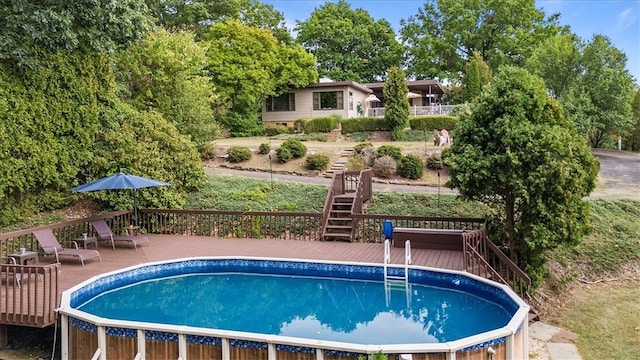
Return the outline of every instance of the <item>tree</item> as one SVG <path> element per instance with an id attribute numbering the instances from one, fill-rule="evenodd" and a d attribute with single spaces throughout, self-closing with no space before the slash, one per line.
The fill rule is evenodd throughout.
<path id="1" fill-rule="evenodd" d="M 205 50 L 196 43 L 192 34 L 184 31 L 172 33 L 160 28 L 127 49 L 116 54 L 120 96 L 142 112 L 152 108 L 162 113 L 164 118 L 172 122 L 181 133 L 189 136 L 197 144 L 214 139 L 219 136 L 220 126 L 215 120 L 213 107 L 216 95 L 209 77 L 204 75 L 204 71 L 207 61 Z"/>
<path id="2" fill-rule="evenodd" d="M 538 45 L 526 62 L 526 68 L 532 73 L 539 76 L 544 80 L 550 95 L 556 99 L 562 98 L 578 81 L 582 72 L 581 60 L 583 44 L 574 34 L 563 34 L 552 37 Z"/>
<path id="3" fill-rule="evenodd" d="M 384 121 L 391 130 L 391 140 L 401 140 L 403 131 L 407 124 L 409 116 L 409 103 L 407 97 L 408 91 L 408 87 L 404 73 L 393 66 L 388 71 L 388 78 L 383 87 L 383 94 L 385 101 L 385 110 Z"/>
<path id="4" fill-rule="evenodd" d="M 20 1 L 2 0 L 0 7 L 0 60 L 10 60 L 21 66 L 33 67 L 37 66 L 41 52 L 73 51 L 82 48 L 93 51 L 108 52 L 115 50 L 143 36 L 149 28 L 150 21 L 147 8 L 142 0 L 114 0 L 36 1 L 32 0 Z"/>
<path id="5" fill-rule="evenodd" d="M 292 43 L 293 40 L 286 26 L 283 14 L 274 9 L 271 5 L 263 4 L 256 0 L 145 0 L 157 24 L 169 30 L 179 30 L 188 29 L 195 33 L 198 40 L 205 34 L 211 25 L 233 19 L 237 20 L 245 25 L 253 27 L 270 29 L 279 41 L 285 43 Z"/>
<path id="6" fill-rule="evenodd" d="M 207 69 L 227 113 L 221 114 L 221 122 L 233 135 L 238 136 L 255 133 L 262 129 L 258 116 L 263 100 L 270 95 L 279 95 L 279 91 L 288 90 L 292 87 L 303 87 L 318 79 L 312 55 L 306 53 L 297 45 L 280 44 L 269 30 L 246 26 L 235 20 L 213 25 L 204 36 L 203 44 L 207 49 L 208 64 Z"/>
<path id="7" fill-rule="evenodd" d="M 589 205 L 584 199 L 594 188 L 599 165 L 583 138 L 576 131 L 572 123 L 564 118 L 560 106 L 547 94 L 543 81 L 525 70 L 513 67 L 503 67 L 482 94 L 474 111 L 461 116 L 453 133 L 455 140 L 443 159 L 450 168 L 451 183 L 465 200 L 475 200 L 494 205 L 499 215 L 491 224 L 492 233 L 507 244 L 511 259 L 526 270 L 535 279 L 539 280 L 543 268 L 545 251 L 564 243 L 574 244 L 588 232 Z"/>
<path id="8" fill-rule="evenodd" d="M 336 3 L 328 2 L 313 11 L 309 19 L 296 23 L 297 41 L 308 51 L 316 56 L 319 75 L 338 81 L 375 82 L 385 79 L 386 70 L 390 67 L 400 65 L 403 49 L 397 41 L 393 30 L 389 23 L 385 20 L 374 21 L 367 11 L 360 9 L 352 10 L 348 2 L 340 0 Z"/>
<path id="9" fill-rule="evenodd" d="M 447 78 L 453 81 L 460 78 L 466 62 L 476 50 L 492 70 L 496 71 L 499 65 L 521 65 L 538 43 L 544 39 L 558 33 L 557 13 L 545 19 L 544 13 L 536 8 L 534 0 L 490 0 L 486 1 L 468 0 L 428 0 L 416 15 L 401 21 L 401 33 L 403 42 L 408 49 L 408 73 L 418 78 Z"/>
<path id="10" fill-rule="evenodd" d="M 463 91 L 463 101 L 470 102 L 480 96 L 483 86 L 489 84 L 491 77 L 491 71 L 478 52 L 474 51 L 472 56 L 465 66 L 464 74 L 462 79 Z"/>
<path id="11" fill-rule="evenodd" d="M 591 41 L 585 46 L 581 59 L 582 66 L 581 74 L 576 83 L 560 101 L 563 106 L 568 117 L 574 122 L 581 133 L 588 137 L 591 147 L 603 147 L 612 137 L 625 136 L 632 130 L 634 123 L 631 113 L 631 104 L 634 93 L 634 82 L 626 67 L 626 55 L 615 48 L 607 37 L 600 35 L 595 35 Z"/>
<path id="12" fill-rule="evenodd" d="M 640 151 L 640 88 L 636 88 L 635 93 L 632 104 L 632 118 L 635 124 L 633 130 L 628 137 L 624 139 L 623 148 L 630 151 Z"/>

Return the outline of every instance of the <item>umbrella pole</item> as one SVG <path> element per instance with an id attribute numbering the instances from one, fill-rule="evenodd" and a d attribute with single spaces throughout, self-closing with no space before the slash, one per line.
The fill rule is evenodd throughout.
<path id="1" fill-rule="evenodd" d="M 134 189 L 134 225 L 137 226 L 138 226 L 138 222 L 137 205 L 137 189 Z"/>

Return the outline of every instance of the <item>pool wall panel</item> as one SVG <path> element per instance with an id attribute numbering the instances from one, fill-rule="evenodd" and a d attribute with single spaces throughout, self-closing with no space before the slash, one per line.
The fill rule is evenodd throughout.
<path id="1" fill-rule="evenodd" d="M 146 359 L 161 360 L 173 360 L 178 359 L 179 355 L 179 349 L 178 342 L 171 341 L 157 340 L 153 340 L 145 339 L 145 351 Z"/>
<path id="2" fill-rule="evenodd" d="M 112 336 L 106 335 L 106 342 L 107 352 L 109 355 L 109 359 L 133 359 L 136 355 L 137 338 L 135 338 L 116 336 Z"/>
<path id="3" fill-rule="evenodd" d="M 80 328 L 71 326 L 69 329 L 69 334 L 72 345 L 69 350 L 71 359 L 91 359 L 98 347 L 98 341 L 97 332 L 92 332 L 86 331 Z"/>
<path id="4" fill-rule="evenodd" d="M 216 360 L 222 360 L 222 347 L 218 345 L 209 345 L 203 344 L 187 343 L 187 353 L 188 359 Z"/>

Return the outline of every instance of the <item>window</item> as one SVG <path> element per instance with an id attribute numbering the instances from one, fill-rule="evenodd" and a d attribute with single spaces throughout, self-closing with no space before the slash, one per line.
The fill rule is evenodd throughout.
<path id="1" fill-rule="evenodd" d="M 295 93 L 287 93 L 276 97 L 270 96 L 266 100 L 266 112 L 281 111 L 295 111 Z"/>
<path id="2" fill-rule="evenodd" d="M 351 92 L 349 92 L 349 110 L 353 110 L 354 108 L 354 104 L 353 93 Z"/>
<path id="3" fill-rule="evenodd" d="M 328 92 L 313 92 L 313 110 L 338 109 L 344 109 L 343 92 L 341 91 L 332 91 Z"/>

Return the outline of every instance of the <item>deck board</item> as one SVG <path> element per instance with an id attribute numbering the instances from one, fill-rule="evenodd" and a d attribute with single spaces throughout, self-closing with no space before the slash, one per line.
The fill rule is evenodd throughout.
<path id="1" fill-rule="evenodd" d="M 278 258 L 373 263 L 383 263 L 384 245 L 380 243 L 361 243 L 268 239 L 256 239 L 220 238 L 203 236 L 149 235 L 151 246 L 140 246 L 137 251 L 132 248 L 118 247 L 114 250 L 110 247 L 99 247 L 102 263 L 96 258 L 86 261 L 84 268 L 78 260 L 61 258 L 59 277 L 59 289 L 63 291 L 95 276 L 132 266 L 145 263 L 200 256 L 244 256 Z M 414 265 L 455 270 L 463 270 L 463 252 L 443 250 L 412 249 L 412 261 Z M 404 248 L 391 247 L 391 264 L 404 264 Z M 42 291 L 42 281 L 30 280 L 23 285 L 23 290 L 39 288 L 38 291 Z M 56 259 L 50 257 L 39 259 L 40 263 L 51 263 Z M 6 301 L 5 284 L 2 288 L 1 301 Z M 35 305 L 41 309 L 43 304 Z"/>

